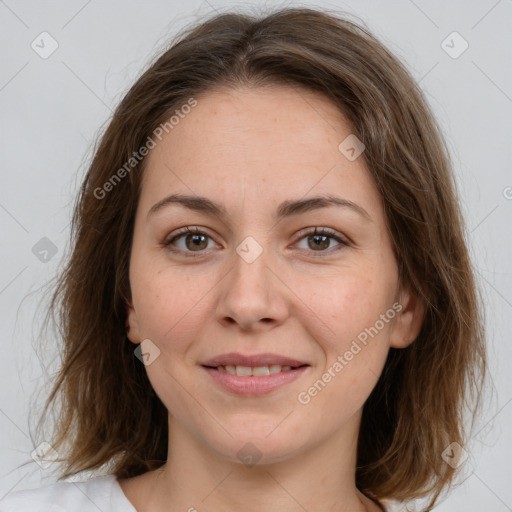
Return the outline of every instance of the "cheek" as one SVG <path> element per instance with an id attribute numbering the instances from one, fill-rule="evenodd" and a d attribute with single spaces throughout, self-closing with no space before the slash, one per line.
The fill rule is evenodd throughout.
<path id="1" fill-rule="evenodd" d="M 320 312 L 319 316 L 328 327 L 321 343 L 325 358 L 325 365 L 315 376 L 320 381 L 311 382 L 314 387 L 311 391 L 313 395 L 323 395 L 318 401 L 328 407 L 333 404 L 343 402 L 344 406 L 340 410 L 340 414 L 357 410 L 365 400 L 375 385 L 384 365 L 389 349 L 389 339 L 392 323 L 397 313 L 393 307 L 395 284 L 392 273 L 378 275 L 377 271 L 372 275 L 368 270 L 364 272 L 353 272 L 333 281 L 329 291 L 323 294 L 317 293 L 311 294 L 311 309 Z"/>
<path id="2" fill-rule="evenodd" d="M 133 278 L 131 282 L 134 306 L 137 313 L 137 318 L 144 337 L 151 339 L 160 347 L 176 351 L 197 332 L 203 320 L 208 314 L 208 305 L 205 298 L 212 285 L 211 281 L 212 277 L 207 275 L 196 276 L 189 270 L 185 269 L 181 271 L 174 267 L 165 268 L 142 272 L 133 272 Z M 145 267 L 154 267 L 154 263 Z"/>
<path id="3" fill-rule="evenodd" d="M 195 383 L 190 378 L 191 367 L 195 364 L 189 357 L 190 348 L 200 335 L 200 329 L 210 315 L 210 308 L 206 299 L 206 295 L 213 285 L 211 273 L 203 276 L 195 275 L 190 268 L 181 270 L 166 263 L 166 268 L 154 269 L 155 264 L 153 259 L 153 264 L 145 267 L 153 270 L 133 274 L 132 292 L 134 305 L 144 338 L 148 338 L 155 343 L 160 351 L 159 356 L 152 364 L 146 367 L 147 374 L 153 388 L 168 410 L 172 411 L 174 415 L 185 420 L 190 412 L 190 393 L 195 394 Z M 145 268 L 142 261 L 139 268 Z"/>
<path id="4" fill-rule="evenodd" d="M 396 310 L 393 306 L 394 302 L 394 289 L 391 283 L 362 277 L 357 280 L 346 280 L 344 288 L 334 292 L 324 306 L 330 311 L 329 319 L 332 332 L 330 338 L 324 338 L 324 350 L 326 354 L 326 364 L 319 379 L 312 383 L 313 387 L 310 391 L 319 406 L 330 408 L 335 416 L 339 413 L 341 421 L 359 409 L 366 400 L 377 382 L 385 363 L 389 349 L 389 339 L 393 320 L 396 316 Z"/>
<path id="5" fill-rule="evenodd" d="M 336 280 L 332 280 L 328 289 L 323 293 L 311 293 L 311 308 L 319 312 L 319 316 L 329 328 L 330 347 L 343 349 L 347 342 L 355 338 L 366 329 L 374 325 L 376 321 L 392 307 L 395 293 L 394 281 L 390 279 L 384 279 L 376 275 L 371 275 L 371 271 L 348 273 Z M 382 326 L 380 330 L 387 331 Z"/>

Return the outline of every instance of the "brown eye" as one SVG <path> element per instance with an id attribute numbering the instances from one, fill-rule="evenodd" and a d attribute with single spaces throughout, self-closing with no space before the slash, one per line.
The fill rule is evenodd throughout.
<path id="1" fill-rule="evenodd" d="M 189 234 L 185 235 L 185 246 L 189 249 L 193 251 L 204 249 L 206 248 L 208 244 L 207 240 L 207 236 L 202 234 L 197 234 Z"/>
<path id="2" fill-rule="evenodd" d="M 310 253 L 314 252 L 319 253 L 318 256 L 321 256 L 325 254 L 329 254 L 340 249 L 341 249 L 349 244 L 334 231 L 327 228 L 323 228 L 318 231 L 316 227 L 313 232 L 305 233 L 300 239 L 300 241 L 305 240 L 307 241 L 307 248 L 299 247 L 300 249 Z M 337 244 L 333 246 L 333 239 Z"/>
<path id="3" fill-rule="evenodd" d="M 185 253 L 188 257 L 189 253 L 198 253 L 205 252 L 205 250 L 209 248 L 208 245 L 209 241 L 212 240 L 210 236 L 196 228 L 193 230 L 187 227 L 179 232 L 163 244 L 166 247 L 171 251 Z"/>
<path id="4" fill-rule="evenodd" d="M 314 235 L 309 235 L 307 238 L 309 243 L 310 240 L 312 242 L 307 244 L 309 247 L 314 250 L 319 249 L 325 249 L 329 248 L 331 242 L 330 241 L 330 237 L 328 236 L 316 234 Z"/>

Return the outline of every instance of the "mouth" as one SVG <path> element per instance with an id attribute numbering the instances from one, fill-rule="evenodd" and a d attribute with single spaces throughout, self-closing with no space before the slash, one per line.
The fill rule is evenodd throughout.
<path id="1" fill-rule="evenodd" d="M 257 377 L 262 377 L 291 371 L 308 366 L 306 363 L 298 366 L 271 364 L 273 365 L 255 366 L 256 367 L 237 365 L 227 365 L 211 366 L 203 365 L 203 367 L 241 377 L 248 377 L 252 376 Z"/>
<path id="2" fill-rule="evenodd" d="M 283 365 L 269 365 L 252 367 L 248 366 L 230 365 L 226 365 L 212 366 L 202 365 L 202 368 L 208 373 L 211 380 L 220 391 L 226 392 L 231 396 L 235 395 L 241 397 L 256 397 L 274 392 L 281 388 L 285 388 L 294 381 L 298 379 L 311 368 L 307 363 L 299 366 Z"/>

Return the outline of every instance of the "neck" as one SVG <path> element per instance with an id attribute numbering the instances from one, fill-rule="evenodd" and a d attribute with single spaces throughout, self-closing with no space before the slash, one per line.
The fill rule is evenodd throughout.
<path id="1" fill-rule="evenodd" d="M 137 477 L 140 485 L 128 485 L 128 481 L 120 482 L 122 489 L 139 512 L 173 510 L 196 511 L 241 510 L 252 512 L 264 510 L 268 512 L 291 512 L 306 511 L 361 512 L 379 510 L 377 506 L 356 489 L 355 478 L 357 435 L 360 417 L 345 426 L 344 431 L 335 433 L 326 441 L 280 461 L 266 464 L 245 465 L 238 461 L 231 461 L 200 443 L 173 418 L 169 418 L 169 451 L 167 463 L 159 469 Z"/>

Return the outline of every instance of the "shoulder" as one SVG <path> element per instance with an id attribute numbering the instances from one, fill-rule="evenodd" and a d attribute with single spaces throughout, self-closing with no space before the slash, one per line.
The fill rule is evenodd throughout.
<path id="1" fill-rule="evenodd" d="M 104 512 L 136 512 L 123 494 L 114 475 L 108 475 L 93 478 L 84 482 L 59 482 L 34 489 L 24 490 L 10 493 L 0 501 L 0 512 L 98 512 L 98 508 Z"/>

